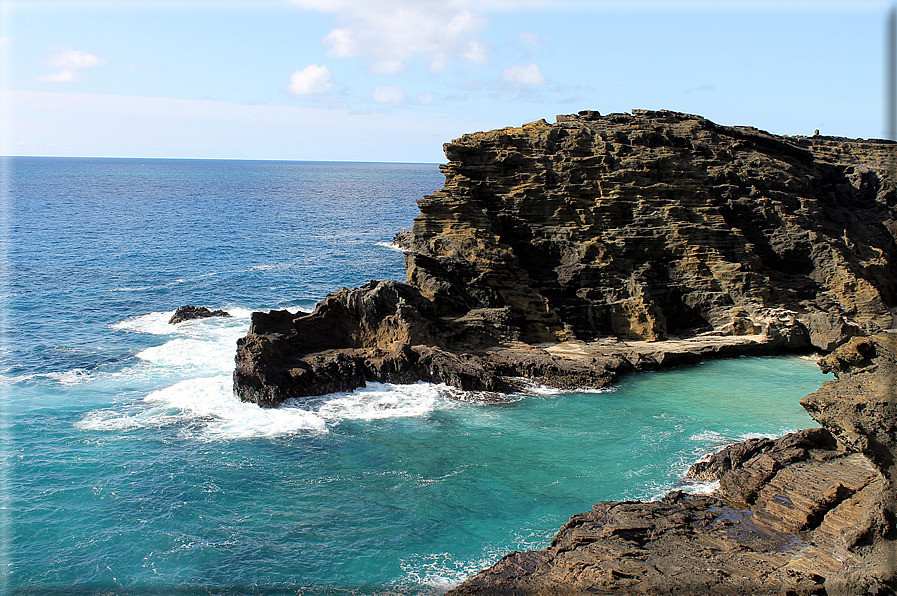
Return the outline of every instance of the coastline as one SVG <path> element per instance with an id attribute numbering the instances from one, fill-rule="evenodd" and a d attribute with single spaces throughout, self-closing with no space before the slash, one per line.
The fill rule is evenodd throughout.
<path id="1" fill-rule="evenodd" d="M 897 588 L 897 531 L 895 527 L 894 462 L 897 446 L 893 432 L 897 403 L 894 394 L 897 359 L 897 338 L 891 334 L 853 340 L 819 361 L 821 368 L 839 375 L 800 402 L 823 427 L 800 431 L 775 439 L 752 439 L 729 446 L 689 468 L 689 478 L 720 481 L 719 488 L 706 495 L 688 495 L 675 490 L 656 502 L 600 502 L 589 512 L 573 515 L 548 547 L 539 551 L 511 553 L 447 593 L 452 596 L 483 594 L 707 594 L 744 595 L 760 593 L 815 594 L 890 594 Z"/>
<path id="2" fill-rule="evenodd" d="M 822 352 L 821 368 L 843 376 L 801 402 L 823 426 L 757 445 L 749 442 L 724 448 L 726 464 L 693 473 L 721 481 L 716 494 L 695 498 L 673 493 L 660 503 L 603 503 L 568 523 L 547 550 L 512 554 L 457 588 L 454 593 L 557 594 L 596 590 L 600 593 L 754 593 L 758 590 L 785 590 L 792 594 L 851 593 L 856 588 L 893 591 L 894 506 L 890 496 L 894 452 L 887 435 L 897 416 L 892 409 L 895 336 L 882 333 L 894 327 L 897 290 L 897 181 L 889 168 L 894 142 L 778 136 L 748 127 L 722 127 L 695 115 L 635 109 L 631 114 L 581 113 L 467 136 L 446 144 L 445 187 L 418 201 L 421 213 L 397 239 L 405 254 L 407 283 L 376 281 L 330 294 L 309 314 L 253 312 L 249 333 L 238 341 L 233 391 L 242 399 L 262 406 L 365 386 L 366 382 L 442 382 L 470 392 L 511 393 L 525 380 L 560 389 L 602 388 L 618 381 L 621 375 L 726 356 Z M 810 398 L 827 399 L 845 389 L 856 407 L 833 418 Z M 849 384 L 866 375 L 881 390 L 874 396 Z M 866 409 L 865 398 L 877 399 L 885 419 Z M 821 563 L 803 563 L 808 552 Z M 871 415 L 876 428 L 862 427 Z"/>

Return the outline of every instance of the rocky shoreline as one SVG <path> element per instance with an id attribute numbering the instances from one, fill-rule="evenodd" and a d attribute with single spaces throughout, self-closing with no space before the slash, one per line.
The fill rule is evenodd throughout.
<path id="1" fill-rule="evenodd" d="M 823 137 L 779 137 L 753 128 L 720 126 L 700 117 L 672 112 L 637 111 L 605 116 L 590 112 L 462 137 L 446 145 L 445 186 L 419 201 L 421 211 L 411 230 L 399 234 L 408 273 L 406 283 L 376 281 L 329 295 L 312 314 L 254 313 L 248 335 L 238 343 L 233 388 L 242 399 L 272 408 L 286 399 L 354 389 L 370 381 L 447 383 L 467 390 L 513 392 L 520 377 L 563 388 L 605 386 L 626 372 L 720 356 L 804 350 L 830 351 L 851 338 L 889 329 L 894 323 L 891 308 L 897 301 L 897 264 L 893 263 L 897 233 L 897 183 L 893 168 L 896 143 Z M 654 343 L 633 349 L 624 342 Z"/>
<path id="2" fill-rule="evenodd" d="M 720 126 L 698 116 L 662 111 L 602 115 L 592 111 L 464 137 L 446 144 L 445 186 L 419 201 L 421 215 L 397 238 L 405 255 L 407 282 L 377 281 L 328 295 L 312 313 L 257 312 L 237 347 L 234 391 L 241 399 L 272 408 L 290 399 L 355 389 L 369 382 L 442 382 L 470 391 L 507 393 L 522 389 L 527 380 L 564 389 L 604 387 L 626 373 L 697 362 L 707 358 L 806 351 L 830 352 L 820 365 L 841 376 L 801 402 L 823 427 L 778 439 L 735 445 L 692 469 L 692 475 L 720 480 L 720 489 L 710 497 L 672 494 L 659 503 L 601 503 L 567 523 L 549 548 L 533 553 L 514 553 L 458 587 L 454 594 L 695 594 L 817 594 L 894 593 L 895 473 L 894 336 L 882 333 L 894 327 L 897 294 L 897 144 L 887 141 L 818 137 L 781 137 L 751 128 Z"/>
<path id="3" fill-rule="evenodd" d="M 755 439 L 730 446 L 690 468 L 689 477 L 720 481 L 719 489 L 709 495 L 687 495 L 676 491 L 657 502 L 601 502 L 590 511 L 571 517 L 548 548 L 533 552 L 513 552 L 448 593 L 453 596 L 481 594 L 521 595 L 594 594 L 698 594 L 739 595 L 764 594 L 819 595 L 894 594 L 897 590 L 897 504 L 895 490 L 897 443 L 897 336 L 887 335 L 854 339 L 819 362 L 824 370 L 834 371 L 840 376 L 800 402 L 823 427 L 800 431 L 775 440 Z"/>

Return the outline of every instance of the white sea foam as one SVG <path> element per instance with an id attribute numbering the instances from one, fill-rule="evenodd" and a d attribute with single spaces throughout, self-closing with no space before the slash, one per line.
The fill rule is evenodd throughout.
<path id="1" fill-rule="evenodd" d="M 239 439 L 288 435 L 303 431 L 327 432 L 325 421 L 313 412 L 295 407 L 283 407 L 276 409 L 263 409 L 254 404 L 241 402 L 232 392 L 232 381 L 230 375 L 220 375 L 213 377 L 188 379 L 150 393 L 137 407 L 124 411 L 119 408 L 90 411 L 78 424 L 79 428 L 98 431 L 112 431 L 139 428 L 159 428 L 171 425 L 180 425 L 189 432 L 194 432 L 208 439 Z"/>
<path id="2" fill-rule="evenodd" d="M 304 313 L 310 313 L 314 311 L 314 307 L 310 308 L 296 305 L 298 306 L 291 306 L 284 309 L 293 314 Z"/>
<path id="3" fill-rule="evenodd" d="M 46 377 L 56 381 L 65 386 L 70 386 L 82 383 L 89 379 L 90 373 L 85 369 L 81 368 L 77 368 L 68 371 L 52 373 L 47 373 Z"/>
<path id="4" fill-rule="evenodd" d="M 190 331 L 198 326 L 207 327 L 243 327 L 247 325 L 252 311 L 244 308 L 233 308 L 226 311 L 231 317 L 213 317 L 193 319 L 174 324 L 168 322 L 176 311 L 155 312 L 128 318 L 112 325 L 111 327 L 118 330 L 156 335 L 189 334 Z M 198 333 L 203 336 L 204 331 Z"/>
<path id="5" fill-rule="evenodd" d="M 157 335 L 166 335 L 174 333 L 177 328 L 168 323 L 175 311 L 155 312 L 126 319 L 118 323 L 112 325 L 112 329 Z"/>
<path id="6" fill-rule="evenodd" d="M 456 560 L 451 553 L 439 553 L 421 554 L 401 561 L 400 565 L 404 573 L 404 577 L 400 584 L 432 587 L 440 592 L 447 591 L 457 586 L 463 581 L 481 570 L 490 567 L 510 549 L 493 548 L 493 552 L 487 552 L 480 558 L 471 561 Z"/>
<path id="7" fill-rule="evenodd" d="M 562 389 L 541 384 L 524 377 L 514 377 L 513 380 L 521 384 L 524 387 L 520 393 L 524 395 L 528 395 L 551 396 L 569 394 L 596 394 L 614 392 L 618 389 L 614 386 L 599 388 L 594 388 L 584 387 L 572 389 Z"/>
<path id="8" fill-rule="evenodd" d="M 133 382 L 139 378 L 148 385 L 146 397 L 138 402 L 88 412 L 77 425 L 85 430 L 106 431 L 140 428 L 157 428 L 174 425 L 180 426 L 184 432 L 208 439 L 232 439 L 280 436 L 302 431 L 326 432 L 326 422 L 320 415 L 295 404 L 275 409 L 264 409 L 252 404 L 241 402 L 232 392 L 232 376 L 236 340 L 246 333 L 251 311 L 247 309 L 229 309 L 230 317 L 215 317 L 190 320 L 174 325 L 167 323 L 174 311 L 151 313 L 127 319 L 113 326 L 119 330 L 168 337 L 164 343 L 144 349 L 136 355 L 139 363 L 116 373 Z M 158 388 L 159 382 L 166 380 L 172 384 Z"/>
<path id="9" fill-rule="evenodd" d="M 210 341 L 204 341 L 186 338 L 177 338 L 158 346 L 147 348 L 136 355 L 140 359 L 160 365 L 167 366 L 189 366 L 202 367 L 217 370 L 225 370 L 233 367 L 236 336 L 234 342 Z"/>
<path id="10" fill-rule="evenodd" d="M 404 253 L 408 251 L 397 245 L 390 242 L 380 241 L 375 243 L 377 244 L 375 245 L 383 247 L 396 252 Z"/>
<path id="11" fill-rule="evenodd" d="M 356 419 L 371 420 L 388 418 L 424 416 L 436 409 L 438 403 L 443 402 L 450 389 L 446 386 L 427 383 L 417 383 L 409 385 L 371 383 L 366 387 L 351 392 L 334 394 L 308 402 L 321 417 L 329 421 L 334 422 L 344 419 Z"/>

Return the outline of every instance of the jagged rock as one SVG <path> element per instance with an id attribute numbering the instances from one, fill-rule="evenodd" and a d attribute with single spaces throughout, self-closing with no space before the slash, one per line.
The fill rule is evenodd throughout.
<path id="1" fill-rule="evenodd" d="M 176 324 L 188 320 L 200 318 L 217 317 L 231 317 L 229 313 L 223 310 L 217 310 L 213 311 L 205 307 L 198 307 L 189 305 L 185 305 L 177 309 L 169 321 L 169 324 Z"/>
<path id="2" fill-rule="evenodd" d="M 606 335 L 653 340 L 715 328 L 746 334 L 764 325 L 752 315 L 767 308 L 788 309 L 807 330 L 782 339 L 785 344 L 804 343 L 829 351 L 866 326 L 866 332 L 889 328 L 897 281 L 895 265 L 895 179 L 890 167 L 897 147 L 893 142 L 777 136 L 752 128 L 720 126 L 700 117 L 664 111 L 601 116 L 592 111 L 558 118 L 555 124 L 539 121 L 517 127 L 466 135 L 446 145 L 445 187 L 419 201 L 421 213 L 415 220 L 407 263 L 408 280 L 445 311 L 463 311 L 475 307 L 515 307 L 526 313 L 520 336 L 524 341 L 589 340 Z"/>
<path id="3" fill-rule="evenodd" d="M 235 391 L 244 399 L 272 406 L 288 398 L 356 387 L 368 380 L 442 380 L 463 387 L 507 389 L 519 386 L 500 377 L 526 377 L 567 387 L 577 383 L 608 383 L 625 369 L 606 365 L 614 359 L 626 358 L 629 369 L 642 370 L 715 356 L 809 349 L 832 350 L 852 337 L 891 327 L 896 286 L 897 191 L 891 166 L 897 146 L 893 142 L 777 136 L 751 128 L 720 126 L 700 117 L 666 111 L 603 115 L 591 111 L 511 128 L 466 135 L 446 145 L 445 187 L 419 201 L 421 215 L 394 240 L 406 254 L 407 284 L 383 283 L 329 295 L 312 315 L 255 314 L 250 332 L 238 345 Z M 572 360 L 553 351 L 535 357 L 529 345 L 584 342 L 595 344 Z M 606 338 L 658 344 L 654 350 L 602 344 Z M 711 349 L 677 342 L 709 335 L 717 339 Z M 447 372 L 462 361 L 476 373 Z M 504 362 L 489 353 L 502 349 Z"/>
<path id="4" fill-rule="evenodd" d="M 707 481 L 718 480 L 731 471 L 742 467 L 744 463 L 761 454 L 768 454 L 781 463 L 791 463 L 795 458 L 806 459 L 807 449 L 830 449 L 834 447 L 831 434 L 823 429 L 808 429 L 789 434 L 777 440 L 765 438 L 754 438 L 728 446 L 704 460 L 692 465 L 686 477 Z"/>
<path id="5" fill-rule="evenodd" d="M 411 231 L 407 229 L 403 229 L 402 231 L 395 234 L 392 244 L 400 249 L 404 252 L 409 251 L 413 235 Z"/>
<path id="6" fill-rule="evenodd" d="M 465 390 L 509 392 L 518 387 L 482 365 L 479 359 L 460 350 L 463 346 L 488 344 L 492 333 L 500 333 L 501 317 L 485 318 L 479 327 L 458 324 L 454 321 L 442 321 L 433 316 L 434 307 L 417 289 L 402 283 L 373 281 L 359 288 L 339 290 L 321 302 L 313 313 L 295 315 L 286 311 L 254 312 L 247 336 L 238 340 L 234 385 L 238 397 L 266 407 L 276 406 L 288 399 L 349 390 L 365 386 L 367 381 L 406 383 L 422 381 L 450 384 Z"/>
<path id="7" fill-rule="evenodd" d="M 766 594 L 815 595 L 894 594 L 897 589 L 897 525 L 894 484 L 897 449 L 895 381 L 897 366 L 897 336 L 882 335 L 854 339 L 820 363 L 823 369 L 838 370 L 840 376 L 800 402 L 824 428 L 799 431 L 776 440 L 752 439 L 726 448 L 692 467 L 688 476 L 705 480 L 720 479 L 720 488 L 708 496 L 690 496 L 676 490 L 659 502 L 605 502 L 594 505 L 591 512 L 575 515 L 562 527 L 550 546 L 540 551 L 510 554 L 449 592 L 453 596 L 480 594 L 548 595 L 553 594 L 650 594 L 733 595 Z"/>

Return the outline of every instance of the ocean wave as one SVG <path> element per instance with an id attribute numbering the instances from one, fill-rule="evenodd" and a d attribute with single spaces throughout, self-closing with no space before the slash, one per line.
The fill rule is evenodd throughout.
<path id="1" fill-rule="evenodd" d="M 18 384 L 34 382 L 45 382 L 47 381 L 58 384 L 64 387 L 68 387 L 84 383 L 92 378 L 92 372 L 83 368 L 75 368 L 70 370 L 54 372 L 25 374 L 12 376 L 4 375 L 0 375 L 0 387 L 7 387 Z"/>
<path id="2" fill-rule="evenodd" d="M 213 377 L 189 379 L 152 392 L 143 399 L 136 409 L 110 408 L 90 411 L 75 425 L 83 430 L 104 431 L 117 431 L 141 428 L 160 428 L 175 425 L 181 426 L 185 432 L 210 440 L 240 439 L 282 436 L 307 431 L 328 432 L 323 418 L 307 410 L 288 406 L 275 409 L 265 409 L 253 404 L 242 402 L 232 393 L 232 378 L 228 374 Z"/>
<path id="3" fill-rule="evenodd" d="M 110 326 L 114 329 L 124 331 L 156 335 L 169 335 L 186 333 L 197 326 L 222 326 L 226 327 L 245 326 L 250 318 L 252 310 L 243 308 L 231 308 L 226 310 L 231 317 L 212 317 L 193 319 L 170 325 L 169 321 L 176 311 L 153 312 L 142 315 L 132 316 Z M 199 333 L 204 334 L 205 330 Z"/>
<path id="4" fill-rule="evenodd" d="M 409 251 L 391 242 L 380 241 L 375 243 L 378 246 L 386 248 L 392 251 L 401 253 L 405 253 L 409 252 Z"/>
<path id="5" fill-rule="evenodd" d="M 234 334 L 234 342 L 227 342 L 211 340 L 199 340 L 187 338 L 176 338 L 161 345 L 148 348 L 138 353 L 137 358 L 159 365 L 180 367 L 187 366 L 208 368 L 218 370 L 224 370 L 233 369 L 235 344 L 238 334 Z"/>
<path id="6" fill-rule="evenodd" d="M 443 384 L 419 383 L 404 385 L 381 383 L 369 383 L 367 387 L 357 389 L 351 392 L 337 393 L 304 401 L 321 417 L 330 422 L 337 422 L 341 420 L 371 420 L 402 417 L 417 417 L 426 415 L 435 410 L 438 404 L 451 394 L 449 387 Z M 286 403 L 297 403 L 294 399 Z"/>
<path id="7" fill-rule="evenodd" d="M 127 318 L 117 323 L 111 325 L 111 328 L 118 330 L 150 334 L 155 335 L 167 335 L 176 332 L 176 327 L 167 323 L 176 311 L 172 310 L 163 312 L 154 312 Z"/>
<path id="8" fill-rule="evenodd" d="M 482 556 L 471 560 L 458 560 L 450 553 L 432 553 L 416 555 L 400 561 L 400 565 L 405 576 L 396 583 L 400 586 L 422 586 L 432 588 L 441 593 L 456 587 L 467 578 L 492 565 L 511 549 L 500 547 L 487 548 Z"/>
<path id="9" fill-rule="evenodd" d="M 523 384 L 523 389 L 520 394 L 527 395 L 550 396 L 573 394 L 597 394 L 615 392 L 618 386 L 612 386 L 601 388 L 594 388 L 586 387 L 571 389 L 562 389 L 541 384 L 523 377 L 513 379 Z"/>

